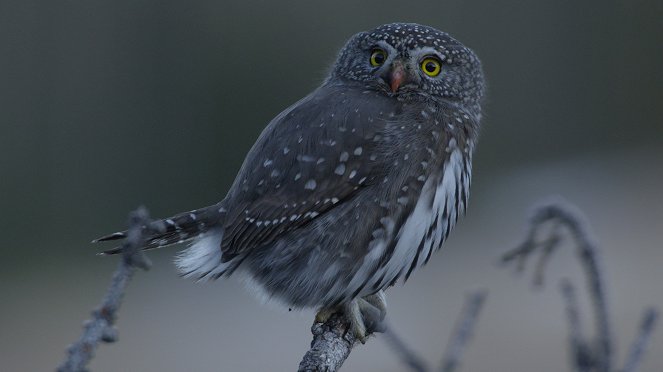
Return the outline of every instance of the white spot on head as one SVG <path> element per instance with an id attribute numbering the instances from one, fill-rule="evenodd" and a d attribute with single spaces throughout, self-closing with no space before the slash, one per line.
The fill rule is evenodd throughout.
<path id="1" fill-rule="evenodd" d="M 340 163 L 336 168 L 334 172 L 339 175 L 343 175 L 345 172 L 345 170 L 346 168 L 344 163 Z"/>
<path id="2" fill-rule="evenodd" d="M 273 162 L 272 160 L 268 159 L 266 159 L 263 164 L 264 167 L 266 167 L 270 166 Z"/>
<path id="3" fill-rule="evenodd" d="M 339 159 L 342 162 L 344 162 L 348 160 L 349 158 L 349 154 L 345 151 L 341 153 Z"/>
<path id="4" fill-rule="evenodd" d="M 357 173 L 356 170 L 352 170 L 349 175 L 349 178 L 353 178 L 356 174 Z"/>
<path id="5" fill-rule="evenodd" d="M 299 180 L 301 177 L 301 173 L 297 173 L 294 178 L 295 181 Z"/>
<path id="6" fill-rule="evenodd" d="M 284 147 L 283 152 L 284 155 L 290 152 L 290 149 L 288 147 Z"/>
<path id="7" fill-rule="evenodd" d="M 354 155 L 358 156 L 361 155 L 363 150 L 362 147 L 356 147 L 354 151 Z"/>

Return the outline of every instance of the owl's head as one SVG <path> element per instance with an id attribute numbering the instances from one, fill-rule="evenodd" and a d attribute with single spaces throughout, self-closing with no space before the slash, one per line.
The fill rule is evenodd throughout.
<path id="1" fill-rule="evenodd" d="M 447 34 L 431 27 L 409 23 L 394 23 L 381 26 L 371 31 L 358 33 L 349 40 L 341 51 L 327 82 L 338 80 L 360 83 L 367 88 L 380 91 L 387 95 L 404 99 L 428 99 L 445 100 L 478 107 L 484 92 L 484 78 L 479 59 L 474 52 Z"/>

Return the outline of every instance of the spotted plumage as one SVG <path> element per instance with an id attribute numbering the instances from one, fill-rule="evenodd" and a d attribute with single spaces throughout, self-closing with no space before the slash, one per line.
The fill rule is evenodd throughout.
<path id="1" fill-rule="evenodd" d="M 484 83 L 480 62 L 472 51 L 445 33 L 423 25 L 394 23 L 354 35 L 341 51 L 328 77 L 320 87 L 284 111 L 270 122 L 249 152 L 226 198 L 216 205 L 180 214 L 162 221 L 166 230 L 149 240 L 146 249 L 192 240 L 192 245 L 177 257 L 176 264 L 185 276 L 201 280 L 214 279 L 240 271 L 261 292 L 294 308 L 332 309 L 343 305 L 347 314 L 355 314 L 370 304 L 385 305 L 381 291 L 400 280 L 405 280 L 439 249 L 467 205 L 471 172 L 471 159 L 478 134 Z M 362 320 L 352 318 L 358 335 L 364 332 Z M 124 233 L 116 233 L 100 240 L 122 238 Z"/>

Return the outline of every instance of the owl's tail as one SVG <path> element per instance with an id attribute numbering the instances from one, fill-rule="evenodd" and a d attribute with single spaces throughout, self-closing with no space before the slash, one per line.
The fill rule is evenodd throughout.
<path id="1" fill-rule="evenodd" d="M 220 226 L 220 223 L 225 217 L 226 212 L 219 202 L 218 204 L 178 214 L 162 220 L 152 221 L 154 228 L 150 231 L 155 231 L 152 236 L 148 237 L 142 249 L 145 250 L 160 248 L 175 244 L 189 241 L 194 238 L 202 236 L 206 232 Z M 92 243 L 119 240 L 127 237 L 127 231 L 121 231 L 95 239 Z M 121 247 L 117 247 L 101 252 L 102 255 L 111 255 L 121 253 Z"/>

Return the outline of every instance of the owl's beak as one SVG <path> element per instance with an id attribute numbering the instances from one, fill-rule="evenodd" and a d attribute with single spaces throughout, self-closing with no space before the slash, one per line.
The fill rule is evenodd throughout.
<path id="1" fill-rule="evenodd" d="M 385 82 L 388 84 L 392 92 L 395 93 L 403 83 L 406 79 L 406 73 L 404 65 L 399 61 L 395 61 L 391 66 L 391 68 L 384 77 Z"/>

